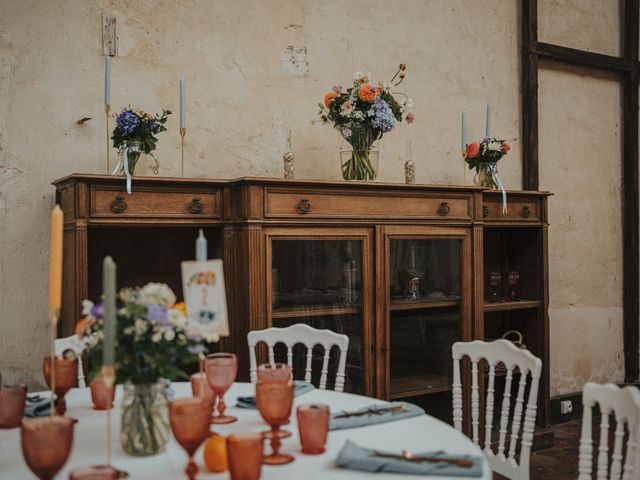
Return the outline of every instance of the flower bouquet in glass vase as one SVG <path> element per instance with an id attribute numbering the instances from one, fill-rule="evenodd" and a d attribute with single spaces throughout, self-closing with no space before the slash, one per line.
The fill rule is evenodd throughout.
<path id="1" fill-rule="evenodd" d="M 172 113 L 168 110 L 163 110 L 161 115 L 152 115 L 140 110 L 135 111 L 128 107 L 115 117 L 116 125 L 112 135 L 113 145 L 117 149 L 121 159 L 111 174 L 114 175 L 119 172 L 127 176 L 127 191 L 131 194 L 131 178 L 134 174 L 139 159 L 142 153 L 149 155 L 153 158 L 154 164 L 150 167 L 156 175 L 159 170 L 159 164 L 152 152 L 156 149 L 158 139 L 156 135 L 167 130 L 165 126 L 168 116 Z"/>
<path id="2" fill-rule="evenodd" d="M 510 148 L 509 144 L 504 140 L 500 140 L 491 137 L 487 137 L 480 141 L 467 144 L 462 156 L 470 169 L 475 169 L 474 183 L 479 186 L 486 187 L 495 190 L 503 189 L 502 184 L 497 169 L 497 164 L 500 159 L 509 152 Z"/>
<path id="3" fill-rule="evenodd" d="M 394 128 L 398 122 L 412 123 L 414 118 L 411 112 L 412 102 L 405 94 L 394 90 L 405 78 L 406 64 L 401 64 L 390 82 L 371 83 L 369 76 L 357 71 L 352 87 L 345 89 L 337 85 L 325 95 L 323 102 L 319 104 L 320 110 L 319 115 L 322 122 L 332 124 L 350 145 L 352 150 L 341 151 L 341 165 L 342 175 L 345 180 L 375 180 L 378 174 L 378 152 L 375 148 L 375 143 Z"/>
<path id="4" fill-rule="evenodd" d="M 136 456 L 153 455 L 164 450 L 170 433 L 168 392 L 171 380 L 190 380 L 185 368 L 196 363 L 198 354 L 208 350 L 208 343 L 218 341 L 218 338 L 203 338 L 189 333 L 184 304 L 176 304 L 175 294 L 166 284 L 150 283 L 141 288 L 120 290 L 118 297 L 120 305 L 117 313 L 115 358 L 116 383 L 124 383 L 122 404 L 121 445 L 126 453 Z M 85 318 L 78 323 L 76 331 L 82 338 L 88 350 L 92 378 L 100 372 L 104 336 L 103 305 L 84 300 L 84 310 Z"/>

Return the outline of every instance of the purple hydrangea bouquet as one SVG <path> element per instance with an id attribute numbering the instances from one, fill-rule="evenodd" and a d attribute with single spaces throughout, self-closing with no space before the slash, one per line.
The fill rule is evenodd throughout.
<path id="1" fill-rule="evenodd" d="M 167 130 L 165 126 L 168 116 L 172 113 L 168 110 L 163 110 L 161 115 L 151 115 L 141 110 L 134 111 L 130 108 L 126 108 L 120 114 L 116 115 L 116 126 L 112 133 L 113 146 L 117 148 L 122 160 L 115 169 L 113 175 L 119 170 L 129 178 L 128 189 L 130 194 L 130 178 L 133 174 L 141 153 L 151 155 L 155 163 L 152 169 L 157 175 L 159 167 L 158 161 L 152 153 L 156 148 L 158 139 L 156 135 Z"/>
<path id="2" fill-rule="evenodd" d="M 411 111 L 414 102 L 404 94 L 393 90 L 405 79 L 406 64 L 401 64 L 390 82 L 370 83 L 369 75 L 358 72 L 354 75 L 353 86 L 345 90 L 335 85 L 332 90 L 325 95 L 324 102 L 319 104 L 321 121 L 331 123 L 353 149 L 341 158 L 342 175 L 345 180 L 374 180 L 377 176 L 377 158 L 372 150 L 375 142 L 381 139 L 384 134 L 389 132 L 400 122 L 413 123 L 414 117 Z"/>

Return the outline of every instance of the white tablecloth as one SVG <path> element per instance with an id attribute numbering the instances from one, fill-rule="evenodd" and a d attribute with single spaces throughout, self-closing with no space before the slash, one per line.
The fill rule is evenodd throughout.
<path id="1" fill-rule="evenodd" d="M 294 414 L 288 427 L 294 436 L 283 440 L 282 451 L 295 455 L 295 462 L 282 466 L 263 466 L 261 479 L 323 480 L 358 479 L 405 480 L 416 478 L 448 480 L 452 477 L 418 477 L 411 475 L 373 474 L 336 468 L 333 463 L 345 441 L 349 439 L 364 447 L 397 452 L 404 449 L 414 452 L 444 450 L 450 453 L 475 455 L 483 458 L 483 479 L 492 479 L 491 470 L 479 449 L 466 437 L 448 425 L 428 415 L 372 426 L 330 432 L 326 452 L 321 455 L 305 455 L 301 453 Z M 89 389 L 72 389 L 67 395 L 68 415 L 79 420 L 75 427 L 73 450 L 65 466 L 56 478 L 66 480 L 71 470 L 77 467 L 105 463 L 106 414 L 92 409 Z M 113 432 L 113 465 L 129 472 L 131 480 L 175 480 L 187 477 L 182 474 L 188 460 L 184 451 L 171 437 L 165 452 L 154 456 L 138 458 L 125 455 L 119 444 L 119 431 L 120 413 L 118 405 L 122 391 L 118 388 L 116 395 L 116 409 L 112 412 Z M 224 435 L 236 432 L 259 432 L 268 428 L 257 411 L 233 407 L 236 396 L 254 395 L 254 387 L 246 382 L 233 385 L 225 397 L 229 413 L 239 418 L 234 424 L 212 426 L 215 431 Z M 5 480 L 35 479 L 24 462 L 20 446 L 20 428 L 0 431 L 0 479 Z M 294 404 L 327 403 L 333 411 L 355 409 L 381 402 L 367 397 L 328 391 L 315 390 L 296 398 Z M 202 460 L 202 447 L 195 456 L 201 470 L 198 479 L 229 479 L 229 473 L 214 474 L 207 471 Z M 189 383 L 174 383 L 175 399 L 192 395 Z M 265 453 L 270 447 L 265 444 Z"/>

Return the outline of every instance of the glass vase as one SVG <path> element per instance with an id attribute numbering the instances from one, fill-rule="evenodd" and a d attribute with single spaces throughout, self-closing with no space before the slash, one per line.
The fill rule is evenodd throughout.
<path id="1" fill-rule="evenodd" d="M 121 445 L 126 453 L 133 456 L 148 456 L 162 452 L 165 448 L 169 437 L 170 429 L 168 414 L 168 382 L 160 381 L 154 384 L 134 384 L 129 382 L 124 385 L 124 391 L 122 403 L 121 432 Z"/>
<path id="2" fill-rule="evenodd" d="M 345 180 L 374 180 L 377 178 L 378 170 L 379 152 L 373 143 L 379 138 L 379 134 L 374 131 L 363 129 L 342 132 L 343 136 L 352 147 L 350 150 L 341 149 L 340 154 L 341 167 L 342 175 Z"/>
<path id="3" fill-rule="evenodd" d="M 482 187 L 488 188 L 492 190 L 498 190 L 499 188 L 497 164 L 496 162 L 483 162 L 478 164 L 478 168 L 473 180 L 474 180 L 475 185 Z"/>
<path id="4" fill-rule="evenodd" d="M 133 176 L 135 173 L 135 169 L 139 159 L 142 153 L 142 142 L 138 139 L 131 139 L 125 141 L 122 149 L 123 163 L 121 173 L 125 175 L 127 173 L 125 169 L 128 168 L 129 174 Z M 124 160 L 124 156 L 126 150 L 127 161 L 125 164 Z"/>

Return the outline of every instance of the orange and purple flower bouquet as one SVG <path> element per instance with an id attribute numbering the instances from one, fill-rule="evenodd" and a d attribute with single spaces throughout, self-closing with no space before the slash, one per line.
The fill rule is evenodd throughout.
<path id="1" fill-rule="evenodd" d="M 400 122 L 412 123 L 414 119 L 411 109 L 414 104 L 406 94 L 392 90 L 404 81 L 407 65 L 401 64 L 390 82 L 371 83 L 369 75 L 358 72 L 354 75 L 353 86 L 344 90 L 339 86 L 334 86 L 332 90 L 325 95 L 323 102 L 319 104 L 320 109 L 319 116 L 323 122 L 332 124 L 352 147 L 352 151 L 342 162 L 342 175 L 345 180 L 374 180 L 377 176 L 377 168 L 369 157 L 375 141 L 381 139 L 384 134 L 389 132 Z"/>

